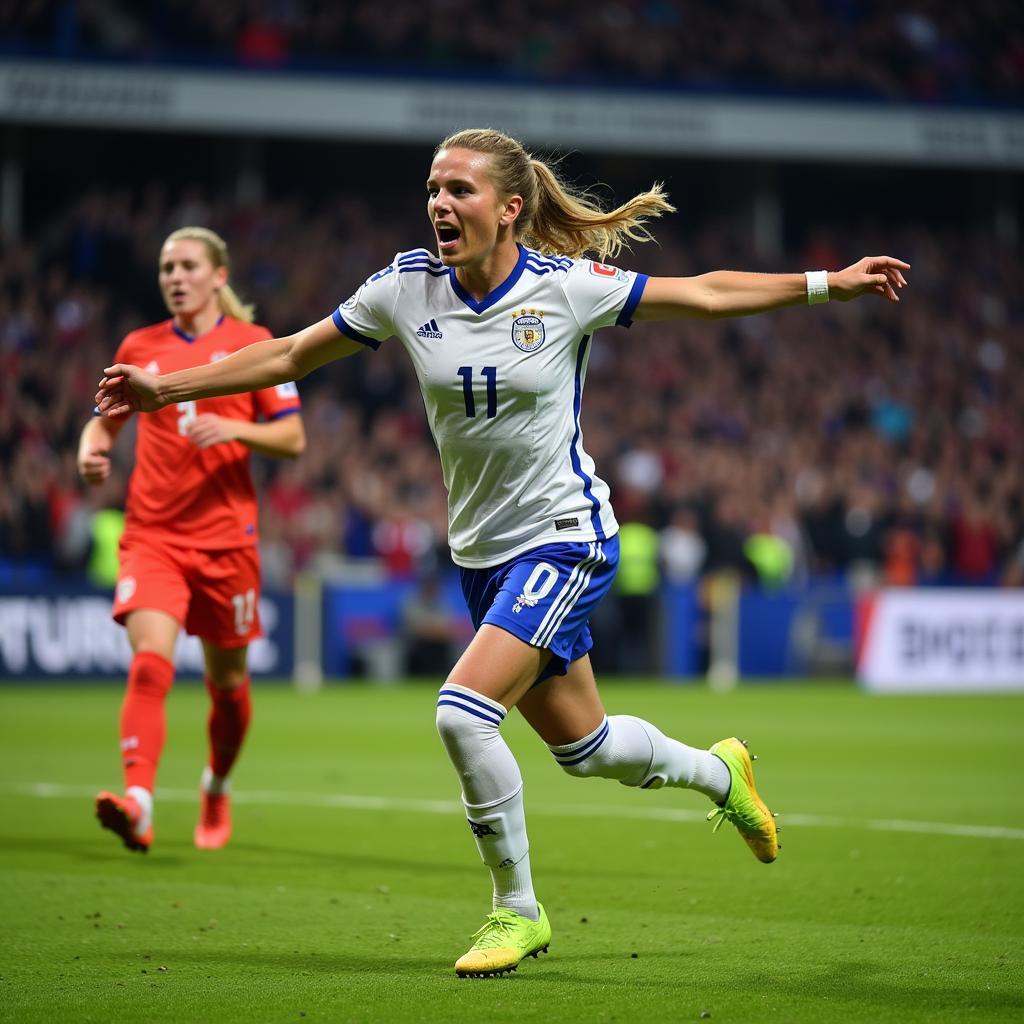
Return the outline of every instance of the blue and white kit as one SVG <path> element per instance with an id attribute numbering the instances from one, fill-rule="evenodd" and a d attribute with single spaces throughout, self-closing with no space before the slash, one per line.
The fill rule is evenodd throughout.
<path id="1" fill-rule="evenodd" d="M 592 458 L 584 451 L 580 420 L 580 406 L 593 332 L 603 326 L 630 324 L 648 277 L 596 262 L 541 255 L 520 245 L 518 262 L 507 279 L 479 302 L 462 288 L 454 272 L 424 248 L 397 254 L 393 262 L 368 280 L 332 314 L 340 333 L 375 350 L 387 337 L 399 337 L 412 359 L 441 461 L 448 496 L 449 540 L 454 562 L 465 569 L 480 570 L 502 566 L 545 545 L 578 545 L 581 553 L 602 549 L 618 531 L 606 483 L 597 476 Z M 560 587 L 544 596 L 553 601 Z M 552 645 L 523 637 L 536 646 Z"/>
<path id="2" fill-rule="evenodd" d="M 606 540 L 587 543 L 550 544 L 529 550 L 498 566 L 485 569 L 461 569 L 462 589 L 475 629 L 486 623 L 498 626 L 533 646 L 549 650 L 553 656 L 537 681 L 542 681 L 554 674 L 565 674 L 570 664 L 588 652 L 594 646 L 588 623 L 590 614 L 611 586 L 619 558 L 618 536 Z"/>

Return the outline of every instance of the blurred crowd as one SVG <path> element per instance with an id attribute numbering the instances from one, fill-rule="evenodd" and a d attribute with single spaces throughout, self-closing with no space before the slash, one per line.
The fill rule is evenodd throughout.
<path id="1" fill-rule="evenodd" d="M 511 77 L 613 84 L 644 83 L 697 89 L 824 93 L 926 102 L 1019 101 L 1024 81 L 1024 7 L 1008 0 L 980 0 L 965 6 L 934 0 L 888 3 L 877 0 L 777 0 L 742 4 L 700 0 L 529 0 L 488 6 L 467 0 L 394 0 L 383 10 L 374 0 L 349 0 L 330 4 L 299 0 L 155 0 L 143 5 L 124 0 L 18 0 L 0 4 L 0 35 L 8 52 L 153 61 L 214 61 L 249 66 Z"/>
<path id="2" fill-rule="evenodd" d="M 897 584 L 1016 584 L 1024 578 L 1024 267 L 1016 252 L 964 230 L 908 223 L 843 228 L 841 244 L 827 228 L 808 225 L 801 244 L 764 269 L 837 268 L 865 252 L 887 250 L 912 262 L 912 287 L 899 307 L 871 300 L 731 321 L 645 324 L 601 331 L 594 341 L 583 408 L 584 443 L 610 485 L 618 517 L 654 539 L 661 578 L 682 583 L 723 568 L 774 586 L 819 577 Z M 0 254 L 0 576 L 80 571 L 88 558 L 92 517 L 122 502 L 132 445 L 121 440 L 117 472 L 103 488 L 87 491 L 76 479 L 75 452 L 100 372 L 127 331 L 164 317 L 156 285 L 156 258 L 166 232 L 185 223 L 208 224 L 230 241 L 233 283 L 277 335 L 326 316 L 396 251 L 429 243 L 429 229 L 417 203 L 408 211 L 368 196 L 338 198 L 309 209 L 290 199 L 239 207 L 191 187 L 175 193 L 155 184 L 139 190 L 94 189 Z M 268 586 L 283 586 L 322 552 L 379 561 L 394 578 L 447 564 L 445 494 L 416 383 L 400 343 L 325 367 L 300 384 L 310 445 L 299 461 L 255 463 L 262 501 L 263 565 Z M 727 222 L 685 233 L 679 216 L 657 225 L 658 246 L 643 246 L 619 262 L 651 273 L 690 274 L 721 267 L 756 267 L 748 239 Z"/>

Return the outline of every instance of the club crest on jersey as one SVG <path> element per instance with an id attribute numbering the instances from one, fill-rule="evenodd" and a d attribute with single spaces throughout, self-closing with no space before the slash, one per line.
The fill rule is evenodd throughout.
<path id="1" fill-rule="evenodd" d="M 213 363 L 218 362 L 226 358 L 230 353 L 226 351 L 217 351 L 212 353 L 208 362 Z"/>
<path id="2" fill-rule="evenodd" d="M 154 360 L 147 364 L 144 368 L 146 372 L 154 374 L 160 374 L 159 364 Z"/>
<path id="3" fill-rule="evenodd" d="M 519 314 L 514 318 L 512 326 L 512 340 L 516 347 L 525 352 L 530 353 L 535 351 L 541 347 L 545 339 L 545 330 L 543 322 L 544 311 L 522 309 Z"/>

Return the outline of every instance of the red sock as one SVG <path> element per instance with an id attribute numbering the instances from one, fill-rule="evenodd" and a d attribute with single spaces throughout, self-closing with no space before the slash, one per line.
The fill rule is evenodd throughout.
<path id="1" fill-rule="evenodd" d="M 247 675 L 242 684 L 233 690 L 219 690 L 207 677 L 206 685 L 212 704 L 208 720 L 208 731 L 210 743 L 210 769 L 216 777 L 223 778 L 228 775 L 238 755 L 247 731 L 251 717 L 251 690 L 250 679 Z"/>
<path id="2" fill-rule="evenodd" d="M 164 657 L 151 651 L 144 651 L 134 655 L 129 671 L 127 688 L 122 706 L 120 728 L 122 760 L 126 788 L 140 786 L 152 792 L 154 788 L 156 772 L 166 737 L 165 699 L 174 681 L 174 665 Z"/>

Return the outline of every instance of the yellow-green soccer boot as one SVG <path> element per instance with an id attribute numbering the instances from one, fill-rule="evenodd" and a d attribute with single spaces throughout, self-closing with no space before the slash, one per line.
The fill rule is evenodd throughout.
<path id="1" fill-rule="evenodd" d="M 456 974 L 460 977 L 480 978 L 499 975 L 516 970 L 520 962 L 527 956 L 537 957 L 540 952 L 547 952 L 551 936 L 551 928 L 543 906 L 538 904 L 540 917 L 536 922 L 505 908 L 499 908 L 490 913 L 482 928 L 474 934 L 474 945 L 455 964 Z"/>
<path id="2" fill-rule="evenodd" d="M 776 859 L 779 849 L 775 817 L 759 796 L 754 784 L 752 760 L 745 742 L 733 737 L 716 742 L 709 751 L 720 758 L 729 769 L 731 780 L 730 789 L 726 801 L 707 816 L 709 821 L 717 818 L 714 831 L 718 830 L 723 820 L 728 820 L 733 823 L 756 857 L 764 863 L 770 863 Z"/>

